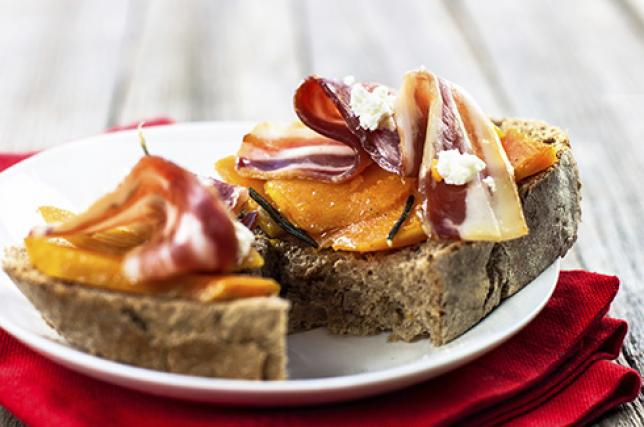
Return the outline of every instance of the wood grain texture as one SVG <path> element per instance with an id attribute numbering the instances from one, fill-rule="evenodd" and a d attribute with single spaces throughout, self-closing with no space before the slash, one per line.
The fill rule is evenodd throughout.
<path id="1" fill-rule="evenodd" d="M 81 2 L 48 0 L 44 1 L 30 0 L 18 2 L 3 0 L 0 5 L 0 150 L 26 150 L 54 145 L 70 139 L 93 134 L 105 125 L 113 93 L 116 71 L 120 58 L 124 16 L 128 12 L 125 0 L 106 2 L 95 0 Z"/>
<path id="2" fill-rule="evenodd" d="M 260 0 L 228 1 L 191 0 L 179 3 L 167 0 L 147 2 L 143 16 L 130 23 L 132 39 L 127 51 L 131 62 L 123 81 L 122 105 L 114 116 L 116 122 L 127 122 L 143 117 L 166 114 L 180 121 L 193 120 L 285 120 L 292 117 L 291 99 L 293 90 L 300 78 L 295 52 L 295 30 L 292 24 L 290 4 L 286 1 L 265 2 Z"/>
<path id="3" fill-rule="evenodd" d="M 287 0 L 263 1 L 187 0 L 179 3 L 168 0 L 63 1 L 59 0 L 0 0 L 0 151 L 41 148 L 98 131 L 109 125 L 164 114 L 180 120 L 246 120 L 291 119 L 291 91 L 302 77 L 312 72 L 333 76 L 354 75 L 358 78 L 398 86 L 403 71 L 423 65 L 465 87 L 493 115 L 536 117 L 568 129 L 584 180 L 583 220 L 577 245 L 564 261 L 564 268 L 581 268 L 620 275 L 623 287 L 614 305 L 612 314 L 628 319 L 631 328 L 619 362 L 644 371 L 644 221 L 640 221 L 644 210 L 644 119 L 644 0 L 528 0 L 520 2 L 509 0 L 410 0 L 395 2 L 383 0 Z M 643 396 L 638 401 L 618 408 L 597 423 L 602 426 L 644 426 Z M 0 408 L 0 427 L 21 424 Z"/>
<path id="4" fill-rule="evenodd" d="M 309 41 L 306 50 L 310 58 L 310 72 L 328 76 L 354 75 L 358 81 L 375 81 L 395 87 L 399 85 L 404 72 L 422 65 L 451 80 L 457 82 L 468 89 L 485 110 L 498 115 L 506 110 L 503 97 L 498 95 L 488 80 L 485 71 L 481 70 L 474 51 L 463 36 L 457 23 L 450 18 L 449 10 L 440 2 L 408 1 L 404 3 L 405 7 L 394 7 L 390 1 L 384 0 L 371 1 L 367 0 L 349 2 L 338 0 L 321 2 L 314 0 L 304 2 L 299 19 L 309 23 L 303 38 Z"/>

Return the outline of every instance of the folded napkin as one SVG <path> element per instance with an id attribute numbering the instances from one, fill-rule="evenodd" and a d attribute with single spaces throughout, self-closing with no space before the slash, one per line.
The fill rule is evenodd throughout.
<path id="1" fill-rule="evenodd" d="M 523 330 L 500 347 L 466 366 L 424 383 L 385 395 L 346 403 L 304 408 L 247 409 L 194 403 L 148 395 L 93 379 L 67 369 L 36 354 L 0 329 L 0 404 L 30 426 L 66 425 L 71 426 L 134 425 L 138 426 L 277 425 L 325 426 L 418 425 L 510 425 L 517 426 L 586 424 L 619 404 L 635 399 L 640 392 L 641 378 L 637 372 L 611 361 L 618 355 L 627 329 L 626 321 L 605 316 L 620 284 L 617 277 L 579 271 L 563 271 L 560 276 L 555 292 L 543 311 Z M 26 156 L 0 156 L 0 170 Z"/>

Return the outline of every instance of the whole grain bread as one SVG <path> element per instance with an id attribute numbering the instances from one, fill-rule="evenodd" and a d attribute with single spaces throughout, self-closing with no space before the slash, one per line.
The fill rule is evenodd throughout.
<path id="1" fill-rule="evenodd" d="M 192 375 L 262 380 L 286 379 L 286 342 L 288 302 L 277 297 L 258 297 L 208 304 L 182 299 L 115 292 L 54 279 L 44 275 L 31 266 L 24 248 L 8 248 L 5 253 L 3 267 L 22 292 L 40 312 L 45 321 L 72 345 L 97 356 L 151 369 Z"/>
<path id="2" fill-rule="evenodd" d="M 391 338 L 408 341 L 429 336 L 435 345 L 441 345 L 453 340 L 476 324 L 504 299 L 514 294 L 567 252 L 576 239 L 577 226 L 580 220 L 580 185 L 577 167 L 571 151 L 567 135 L 560 129 L 535 120 L 505 119 L 496 123 L 504 130 L 517 128 L 531 137 L 556 146 L 559 162 L 545 171 L 520 182 L 519 191 L 530 232 L 526 237 L 500 243 L 440 241 L 432 240 L 413 246 L 388 252 L 367 253 L 337 252 L 310 248 L 293 239 L 284 240 L 270 239 L 259 233 L 258 246 L 267 261 L 262 274 L 275 278 L 282 284 L 283 296 L 293 304 L 289 319 L 291 332 L 323 326 L 338 334 L 368 335 L 391 330 Z"/>

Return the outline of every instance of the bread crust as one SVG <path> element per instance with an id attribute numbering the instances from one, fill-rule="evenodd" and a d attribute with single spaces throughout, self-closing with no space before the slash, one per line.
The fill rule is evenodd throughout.
<path id="1" fill-rule="evenodd" d="M 97 356 L 155 370 L 202 376 L 263 380 L 286 378 L 286 342 L 288 302 L 277 297 L 259 297 L 207 304 L 183 299 L 110 291 L 53 279 L 42 274 L 30 265 L 26 252 L 21 248 L 8 248 L 2 266 L 22 292 L 38 310 L 45 321 L 72 345 Z"/>
<path id="2" fill-rule="evenodd" d="M 580 220 L 580 185 L 577 167 L 571 151 L 567 135 L 560 129 L 535 120 L 505 119 L 496 123 L 503 129 L 516 128 L 532 137 L 557 147 L 559 162 L 545 171 L 521 181 L 519 191 L 530 233 L 525 237 L 501 243 L 436 241 L 432 240 L 413 246 L 389 252 L 364 253 L 337 252 L 306 247 L 294 240 L 269 239 L 260 233 L 258 247 L 267 260 L 263 274 L 275 278 L 283 285 L 283 294 L 293 305 L 289 319 L 291 332 L 323 326 L 338 334 L 369 335 L 391 330 L 391 338 L 407 341 L 429 336 L 435 345 L 442 345 L 454 339 L 475 325 L 504 299 L 512 295 L 535 278 L 559 257 L 564 256 L 576 239 L 577 227 Z"/>

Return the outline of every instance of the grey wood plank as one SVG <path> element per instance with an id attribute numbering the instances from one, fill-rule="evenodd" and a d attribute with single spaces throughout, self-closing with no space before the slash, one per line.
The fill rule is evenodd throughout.
<path id="1" fill-rule="evenodd" d="M 120 121 L 128 121 L 148 116 L 167 114 L 178 120 L 284 120 L 293 117 L 291 105 L 292 90 L 301 78 L 296 57 L 295 29 L 291 22 L 291 5 L 288 1 L 265 2 L 258 0 L 246 0 L 237 2 L 193 0 L 179 3 L 166 0 L 148 3 L 137 45 L 133 50 L 131 74 L 126 80 L 123 102 L 115 116 Z"/>
<path id="2" fill-rule="evenodd" d="M 633 24 L 635 28 L 635 31 L 644 32 L 644 0 L 616 0 L 617 6 L 621 7 L 627 19 L 632 19 L 631 24 Z"/>
<path id="3" fill-rule="evenodd" d="M 125 0 L 106 2 L 95 0 L 78 3 L 71 1 L 42 1 L 30 0 L 17 2 L 4 0 L 0 4 L 0 102 L 0 150 L 25 150 L 49 146 L 73 138 L 93 133 L 105 126 L 111 100 L 127 8 Z"/>
<path id="4" fill-rule="evenodd" d="M 642 371 L 644 364 L 641 347 L 644 342 L 644 315 L 642 311 L 644 290 L 644 273 L 641 265 L 644 231 L 640 220 L 644 200 L 640 186 L 644 178 L 640 165 L 644 155 L 644 149 L 640 141 L 644 131 L 640 113 L 644 110 L 644 54 L 644 41 L 633 31 L 621 7 L 610 1 L 518 2 L 495 0 L 483 3 L 467 0 L 451 4 L 463 18 L 462 26 L 485 45 L 518 114 L 543 118 L 568 129 L 580 167 L 584 185 L 583 220 L 576 249 L 583 264 L 587 269 L 619 275 L 622 281 L 621 291 L 613 305 L 613 313 L 630 321 L 631 330 L 624 347 L 624 362 Z M 605 422 L 639 426 L 644 420 L 641 395 L 639 400 L 624 407 Z"/>
<path id="5" fill-rule="evenodd" d="M 395 87 L 399 85 L 404 72 L 422 65 L 444 77 L 457 82 L 468 89 L 486 111 L 496 115 L 506 112 L 502 96 L 498 96 L 484 72 L 480 70 L 475 54 L 463 37 L 458 27 L 450 18 L 449 12 L 442 3 L 435 1 L 407 1 L 395 4 L 385 0 L 371 1 L 367 0 L 346 2 L 339 0 L 322 2 L 311 0 L 305 3 L 302 20 L 308 23 L 304 38 L 309 40 L 310 72 L 331 77 L 341 77 L 353 74 L 358 80 L 375 81 Z"/>

